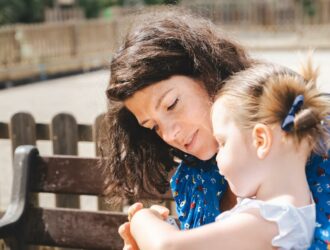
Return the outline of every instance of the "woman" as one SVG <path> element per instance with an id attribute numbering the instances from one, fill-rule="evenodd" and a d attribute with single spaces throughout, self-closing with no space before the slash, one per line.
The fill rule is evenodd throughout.
<path id="1" fill-rule="evenodd" d="M 213 221 L 221 211 L 229 209 L 236 203 L 236 199 L 227 187 L 222 176 L 216 171 L 217 167 L 214 161 L 214 156 L 217 151 L 217 145 L 213 136 L 209 114 L 214 95 L 222 85 L 223 81 L 236 72 L 247 69 L 255 63 L 242 47 L 224 36 L 211 22 L 185 13 L 181 10 L 172 10 L 159 14 L 146 16 L 144 21 L 127 35 L 122 46 L 113 57 L 111 64 L 111 78 L 107 93 L 109 100 L 106 135 L 101 146 L 104 158 L 103 165 L 108 178 L 106 192 L 110 200 L 114 201 L 124 197 L 138 197 L 143 193 L 154 192 L 163 193 L 169 188 L 168 173 L 176 164 L 174 156 L 183 160 L 172 177 L 171 187 L 177 206 L 178 213 L 182 228 L 193 228 Z M 130 240 L 129 224 L 125 224 L 121 233 L 127 246 L 135 243 Z M 320 157 L 316 157 L 314 165 L 319 163 Z M 198 191 L 200 196 L 196 197 Z"/>
<path id="2" fill-rule="evenodd" d="M 220 173 L 224 175 L 231 189 L 240 199 L 234 208 L 219 215 L 214 223 L 190 230 L 180 231 L 164 222 L 165 214 L 153 208 L 132 212 L 137 203 L 129 208 L 130 231 L 140 248 L 146 250 L 203 249 L 216 250 L 235 249 L 256 250 L 274 249 L 289 250 L 294 249 L 306 250 L 311 244 L 315 227 L 315 204 L 312 200 L 305 172 L 307 161 L 312 151 L 326 155 L 330 146 L 329 140 L 330 134 L 321 123 L 328 124 L 325 118 L 330 112 L 329 101 L 319 94 L 315 82 L 281 66 L 274 66 L 267 64 L 261 64 L 238 73 L 231 77 L 220 90 L 211 109 L 212 122 L 214 135 L 219 145 L 216 159 Z M 308 76 L 313 76 L 313 70 L 309 70 Z M 237 150 L 241 154 L 237 158 Z"/>

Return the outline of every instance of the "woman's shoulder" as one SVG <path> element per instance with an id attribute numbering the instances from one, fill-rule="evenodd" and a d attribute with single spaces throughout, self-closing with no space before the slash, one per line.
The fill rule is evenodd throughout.
<path id="1" fill-rule="evenodd" d="M 313 195 L 314 200 L 317 206 L 322 206 L 322 211 L 327 213 L 327 223 L 330 215 L 330 162 L 329 158 L 327 158 L 317 155 L 312 155 L 309 160 L 306 167 L 306 174 L 310 189 Z"/>
<path id="2" fill-rule="evenodd" d="M 310 188 L 315 200 L 316 204 L 319 204 L 319 198 L 323 199 L 326 198 L 330 198 L 330 159 L 314 154 L 310 158 L 307 164 L 306 169 L 306 174 L 307 178 Z M 327 210 L 330 215 L 330 202 L 328 202 L 330 199 L 327 199 L 328 206 L 323 209 Z M 330 150 L 329 153 L 330 155 Z"/>
<path id="3" fill-rule="evenodd" d="M 310 249 L 326 249 L 330 241 L 330 162 L 329 158 L 327 158 L 314 154 L 310 158 L 307 164 L 306 168 L 306 172 L 307 178 L 310 188 L 312 194 L 316 205 L 316 226 L 314 234 L 314 238 L 313 243 Z M 330 155 L 330 150 L 327 154 Z"/>

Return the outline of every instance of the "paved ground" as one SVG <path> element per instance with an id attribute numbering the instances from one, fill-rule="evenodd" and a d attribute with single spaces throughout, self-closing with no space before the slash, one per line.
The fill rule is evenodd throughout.
<path id="1" fill-rule="evenodd" d="M 92 124 L 96 116 L 105 110 L 106 104 L 104 92 L 106 88 L 108 79 L 108 72 L 102 71 L 89 73 L 42 82 L 0 91 L 0 122 L 8 122 L 10 118 L 15 112 L 22 111 L 30 112 L 35 118 L 37 122 L 49 123 L 54 115 L 60 112 L 67 112 L 73 114 L 76 118 L 78 123 Z M 8 204 L 11 184 L 11 179 L 12 173 L 11 168 L 10 145 L 8 140 L 0 140 L 0 160 L 1 164 L 0 185 L 0 210 L 5 208 Z M 252 53 L 254 56 L 285 65 L 295 70 L 297 70 L 301 60 L 306 57 L 306 51 L 302 54 L 294 50 L 286 51 L 277 50 L 275 51 L 256 51 Z M 319 80 L 322 89 L 327 92 L 330 92 L 330 50 L 315 51 L 314 58 L 315 65 L 319 65 L 321 74 Z M 90 143 L 79 143 L 79 154 L 86 156 L 93 156 L 93 145 Z M 95 200 L 88 197 L 82 197 L 83 208 L 88 209 L 96 209 Z M 42 154 L 51 154 L 51 146 L 49 142 L 38 142 L 38 146 Z M 45 196 L 41 199 L 44 206 L 53 206 L 53 196 Z"/>

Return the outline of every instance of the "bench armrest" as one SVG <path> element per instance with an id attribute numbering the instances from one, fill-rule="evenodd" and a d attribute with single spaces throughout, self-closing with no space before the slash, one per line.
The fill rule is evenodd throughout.
<path id="1" fill-rule="evenodd" d="M 18 228 L 19 223 L 22 219 L 27 206 L 28 197 L 29 173 L 29 169 L 32 164 L 30 163 L 35 160 L 37 155 L 39 154 L 37 149 L 33 146 L 28 145 L 24 146 L 19 146 L 15 151 L 14 157 L 13 172 L 13 177 L 12 190 L 11 194 L 10 203 L 4 215 L 0 220 L 0 238 L 3 238 L 13 234 Z"/>

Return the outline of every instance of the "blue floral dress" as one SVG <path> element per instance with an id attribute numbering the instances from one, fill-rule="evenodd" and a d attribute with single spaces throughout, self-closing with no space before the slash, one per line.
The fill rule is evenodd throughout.
<path id="1" fill-rule="evenodd" d="M 306 167 L 306 172 L 307 178 L 314 200 L 316 204 L 316 226 L 314 234 L 314 239 L 312 244 L 309 250 L 326 250 L 330 249 L 330 159 L 323 159 L 321 156 L 313 155 L 310 159 Z"/>
<path id="2" fill-rule="evenodd" d="M 214 160 L 212 161 L 199 161 L 195 167 L 190 167 L 183 162 L 179 165 L 174 175 L 172 176 L 170 184 L 173 196 L 176 202 L 178 218 L 181 224 L 181 230 L 189 229 L 201 226 L 215 221 L 215 217 L 220 214 L 219 200 L 220 200 L 227 188 L 227 184 L 223 176 L 219 174 L 218 168 Z M 326 250 L 330 249 L 330 160 L 326 160 L 319 156 L 313 155 L 310 159 L 306 167 L 307 178 L 316 204 L 317 214 L 317 223 L 314 235 L 314 239 L 310 250 Z"/>
<path id="3" fill-rule="evenodd" d="M 177 212 L 180 223 L 181 229 L 189 229 L 201 226 L 215 221 L 215 219 L 220 213 L 219 201 L 227 188 L 227 184 L 223 176 L 220 175 L 215 161 L 198 161 L 197 165 L 193 167 L 189 167 L 183 161 L 178 167 L 175 173 L 172 177 L 170 183 L 172 194 L 176 203 Z"/>

